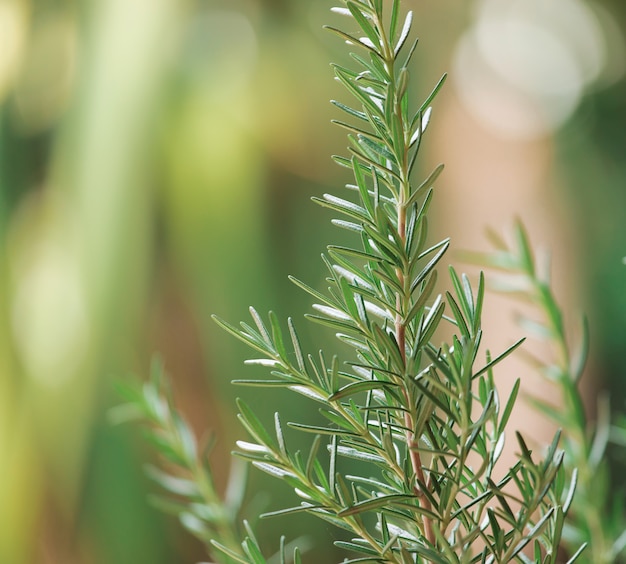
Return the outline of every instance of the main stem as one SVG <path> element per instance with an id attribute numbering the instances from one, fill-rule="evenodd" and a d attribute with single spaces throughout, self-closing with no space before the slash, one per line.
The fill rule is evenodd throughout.
<path id="1" fill-rule="evenodd" d="M 407 407 L 404 417 L 404 421 L 406 429 L 406 440 L 412 468 L 418 482 L 414 487 L 415 494 L 419 497 L 421 507 L 427 511 L 432 511 L 432 505 L 428 497 L 423 494 L 422 485 L 426 486 L 426 479 L 418 447 L 418 441 L 414 433 L 415 423 L 412 413 L 410 392 L 405 387 L 404 396 Z M 410 133 L 404 130 L 404 145 L 402 152 L 401 167 L 401 181 L 398 192 L 397 215 L 397 231 L 401 241 L 406 247 L 407 199 L 410 192 L 409 163 Z M 406 367 L 406 327 L 403 312 L 406 312 L 409 300 L 408 275 L 400 266 L 396 270 L 397 281 L 404 292 L 396 294 L 395 336 L 403 363 Z M 401 106 L 401 101 L 397 95 L 395 73 L 395 55 L 394 50 L 386 35 L 384 25 L 379 19 L 375 18 L 378 29 L 380 33 L 381 45 L 386 66 L 390 79 L 388 93 L 389 99 L 393 100 L 395 113 L 400 123 L 404 123 Z M 436 538 L 434 532 L 432 520 L 424 515 L 423 520 L 423 533 L 430 544 L 436 547 Z"/>
<path id="2" fill-rule="evenodd" d="M 410 407 L 410 393 L 405 388 L 404 395 L 408 409 L 404 416 L 406 430 L 406 441 L 412 467 L 419 484 L 426 484 L 426 480 L 420 454 L 417 448 L 418 442 L 413 432 L 414 422 Z M 406 366 L 406 328 L 402 314 L 403 308 L 403 296 L 398 293 L 396 301 L 395 335 L 403 362 Z M 402 242 L 406 243 L 406 208 L 401 200 L 398 204 L 398 232 Z M 429 543 L 435 546 L 436 540 L 431 519 L 425 516 L 423 518 L 424 534 Z M 420 506 L 427 511 L 432 511 L 432 505 L 428 497 L 424 496 L 417 482 L 414 487 L 416 495 L 420 497 Z M 397 268 L 396 273 L 400 286 L 405 289 L 406 277 L 401 268 Z"/>

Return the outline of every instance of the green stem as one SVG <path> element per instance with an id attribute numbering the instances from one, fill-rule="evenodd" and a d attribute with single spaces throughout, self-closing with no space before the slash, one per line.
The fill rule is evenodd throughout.
<path id="1" fill-rule="evenodd" d="M 402 119 L 401 101 L 396 97 L 395 54 L 392 46 L 386 35 L 383 23 L 377 18 L 376 25 L 381 37 L 381 49 L 385 62 L 385 66 L 390 78 L 387 95 L 387 103 L 394 103 L 394 114 L 402 126 L 404 143 L 402 147 L 396 147 L 400 168 L 400 183 L 398 191 L 397 214 L 397 232 L 402 243 L 406 245 L 407 208 L 406 203 L 410 194 L 410 184 L 408 176 L 409 144 L 406 140 L 407 133 Z M 411 301 L 408 272 L 399 267 L 395 269 L 399 286 L 403 289 L 403 294 L 398 293 L 396 297 L 395 336 L 406 372 L 406 327 L 404 316 Z M 405 385 L 403 392 L 408 411 L 404 414 L 404 422 L 407 429 L 405 436 L 412 469 L 419 483 L 423 484 L 427 483 L 421 456 L 418 449 L 418 438 L 414 436 L 415 420 L 414 407 L 411 400 L 411 394 Z M 423 534 L 431 545 L 436 546 L 436 537 L 434 532 L 432 520 L 424 515 L 423 520 Z M 416 494 L 420 499 L 420 506 L 427 511 L 432 511 L 432 505 L 429 499 L 416 484 L 414 488 Z M 393 124 L 387 124 L 390 130 L 393 130 Z M 405 381 L 410 377 L 404 373 Z"/>

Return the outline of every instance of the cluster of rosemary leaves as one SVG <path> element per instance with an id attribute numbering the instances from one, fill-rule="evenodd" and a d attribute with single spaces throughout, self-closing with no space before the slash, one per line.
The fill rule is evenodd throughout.
<path id="1" fill-rule="evenodd" d="M 282 418 L 276 413 L 271 431 L 244 402 L 238 402 L 239 417 L 250 438 L 238 442 L 238 456 L 293 488 L 294 506 L 276 511 L 271 515 L 306 512 L 349 532 L 351 540 L 336 542 L 350 562 L 457 563 L 562 562 L 559 549 L 577 480 L 577 471 L 566 471 L 558 434 L 542 455 L 531 452 L 521 435 L 516 433 L 518 456 L 509 470 L 500 468 L 506 427 L 517 397 L 519 380 L 509 398 L 498 397 L 493 370 L 521 341 L 497 356 L 481 358 L 481 315 L 485 289 L 482 274 L 475 288 L 466 276 L 449 269 L 453 292 L 438 293 L 438 269 L 450 242 L 428 243 L 428 219 L 434 183 L 444 167 L 437 167 L 425 180 L 413 180 L 413 171 L 435 98 L 444 81 L 443 77 L 419 107 L 413 109 L 409 92 L 409 66 L 418 41 L 411 39 L 412 15 L 400 16 L 400 0 L 347 0 L 333 12 L 347 18 L 349 31 L 328 27 L 355 49 L 352 69 L 334 65 L 336 77 L 353 97 L 352 105 L 333 102 L 347 117 L 336 123 L 348 131 L 349 155 L 334 159 L 352 172 L 354 179 L 341 196 L 327 194 L 317 202 L 337 214 L 334 224 L 353 233 L 354 246 L 330 246 L 324 260 L 329 287 L 325 293 L 295 279 L 291 279 L 317 301 L 309 319 L 329 329 L 354 352 L 348 360 L 303 350 L 293 319 L 283 323 L 271 312 L 266 320 L 251 307 L 252 322 L 237 327 L 217 318 L 218 324 L 251 347 L 257 356 L 249 361 L 269 368 L 268 379 L 236 382 L 240 384 L 287 388 L 311 399 L 328 423 L 314 426 L 304 421 L 289 421 L 287 426 L 313 435 L 309 452 L 294 451 L 285 441 Z M 173 467 L 151 473 L 169 495 L 167 505 L 191 532 L 204 541 L 213 561 L 261 564 L 267 561 L 248 524 L 239 525 L 240 504 L 229 495 L 220 499 L 204 454 L 200 454 L 194 438 L 157 378 L 128 393 L 132 413 L 150 424 L 152 439 Z M 569 562 L 576 560 L 584 548 L 576 537 L 567 545 Z M 279 559 L 300 562 L 300 552 L 286 549 L 283 539 Z M 360 462 L 358 472 L 351 470 L 353 458 Z M 444 343 L 443 334 L 454 334 Z"/>

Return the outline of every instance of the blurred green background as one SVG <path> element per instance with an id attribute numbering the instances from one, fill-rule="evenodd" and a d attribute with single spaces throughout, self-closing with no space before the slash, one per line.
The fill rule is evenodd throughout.
<path id="1" fill-rule="evenodd" d="M 349 180 L 328 158 L 345 147 L 344 133 L 328 123 L 336 114 L 327 100 L 342 96 L 328 63 L 347 59 L 342 45 L 320 28 L 332 18 L 327 0 L 0 0 L 0 563 L 152 563 L 193 562 L 205 558 L 200 547 L 149 506 L 145 496 L 154 489 L 143 476 L 142 465 L 152 457 L 136 429 L 111 427 L 105 413 L 118 402 L 113 383 L 131 373 L 145 377 L 152 354 L 159 353 L 172 377 L 178 403 L 201 437 L 211 429 L 220 437 L 212 456 L 219 483 L 225 483 L 233 441 L 244 436 L 233 414 L 233 398 L 240 394 L 266 415 L 280 408 L 285 418 L 306 408 L 287 395 L 260 401 L 247 390 L 232 389 L 230 378 L 254 376 L 254 369 L 241 366 L 247 352 L 210 322 L 212 312 L 232 321 L 245 318 L 248 305 L 300 319 L 310 301 L 286 280 L 289 273 L 320 287 L 324 280 L 319 253 L 340 235 L 331 229 L 328 215 L 309 202 L 309 196 L 336 189 Z M 623 1 L 555 0 L 549 9 L 534 0 L 484 0 L 469 2 L 408 0 L 422 44 L 412 85 L 419 100 L 446 69 L 452 78 L 437 105 L 422 172 L 441 160 L 451 165 L 440 183 L 437 233 L 458 235 L 458 248 L 472 245 L 486 223 L 503 230 L 517 213 L 538 229 L 544 242 L 569 256 L 560 277 L 576 309 L 582 301 L 591 318 L 594 351 L 589 390 L 609 387 L 615 410 L 622 410 L 626 396 L 626 266 L 626 121 L 625 42 L 626 6 Z M 290 539 L 309 531 L 313 539 L 336 534 L 328 527 L 293 518 L 261 523 L 260 530 L 270 551 L 283 531 Z M 250 487 L 250 509 L 281 507 L 281 491 L 271 500 L 259 494 L 268 483 L 254 475 Z M 479 193 L 495 206 L 472 211 L 461 203 Z M 329 347 L 301 324 L 308 348 Z"/>

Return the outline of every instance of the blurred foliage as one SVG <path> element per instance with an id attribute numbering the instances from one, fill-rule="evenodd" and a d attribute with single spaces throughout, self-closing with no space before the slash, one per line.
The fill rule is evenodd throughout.
<path id="1" fill-rule="evenodd" d="M 626 333 L 626 308 L 624 252 L 626 237 L 626 160 L 623 155 L 626 144 L 626 80 L 620 80 L 586 98 L 581 105 L 575 117 L 557 135 L 557 166 L 566 182 L 567 190 L 564 195 L 574 223 L 578 228 L 574 244 L 579 250 L 584 268 L 578 275 L 582 280 L 586 291 L 585 308 L 590 317 L 593 361 L 598 380 L 594 385 L 610 389 L 608 396 L 612 412 L 623 413 L 626 409 L 626 368 L 624 360 L 624 337 Z M 614 491 L 619 492 L 619 499 L 624 497 L 626 478 L 623 469 L 626 460 L 621 447 L 609 447 L 608 455 L 613 464 L 612 478 Z M 605 1 L 600 4 L 610 9 L 615 24 L 620 27 L 622 37 L 626 36 L 626 4 L 619 1 Z"/>
<path id="2" fill-rule="evenodd" d="M 285 278 L 288 272 L 313 282 L 316 268 L 309 260 L 329 240 L 324 213 L 308 204 L 308 196 L 345 181 L 326 155 L 341 150 L 343 135 L 328 124 L 334 113 L 327 102 L 336 92 L 327 63 L 331 43 L 320 29 L 331 2 L 301 2 L 294 0 L 64 0 L 0 0 L 0 461 L 0 563 L 81 562 L 113 563 L 191 561 L 203 552 L 145 504 L 146 485 L 140 467 L 146 457 L 133 436 L 107 425 L 103 414 L 113 401 L 112 379 L 130 370 L 143 374 L 154 350 L 161 351 L 187 414 L 196 429 L 213 428 L 220 437 L 213 457 L 225 457 L 236 435 L 229 380 L 239 374 L 244 351 L 209 323 L 210 312 L 236 320 L 250 303 L 296 316 L 307 307 Z M 568 181 L 567 201 L 580 230 L 577 242 L 589 291 L 588 305 L 598 366 L 612 387 L 615 409 L 622 409 L 626 393 L 622 347 L 625 332 L 624 269 L 620 262 L 626 247 L 624 136 L 626 85 L 623 80 L 587 96 L 576 116 L 557 137 L 559 165 Z M 426 19 L 431 67 L 442 70 L 465 17 L 456 3 L 414 3 L 417 17 Z M 618 24 L 626 21 L 622 0 L 604 0 Z M 291 518 L 279 525 L 293 539 L 304 525 Z M 285 418 L 303 408 L 291 400 L 285 406 Z M 224 486 L 227 469 L 217 471 L 218 487 Z"/>
<path id="3" fill-rule="evenodd" d="M 579 322 L 580 337 L 575 341 L 565 325 L 563 312 L 552 290 L 549 259 L 534 256 L 530 242 L 522 225 L 517 224 L 514 235 L 515 244 L 512 248 L 497 235 L 491 234 L 495 250 L 477 260 L 500 273 L 491 279 L 494 289 L 532 305 L 536 315 L 519 315 L 518 324 L 529 337 L 548 343 L 551 350 L 550 359 L 541 359 L 527 352 L 529 364 L 558 390 L 557 410 L 554 401 L 535 393 L 527 398 L 533 407 L 562 429 L 562 446 L 565 453 L 564 465 L 568 475 L 576 478 L 576 490 L 564 531 L 562 544 L 570 555 L 582 544 L 586 545 L 582 560 L 596 564 L 623 562 L 626 543 L 626 516 L 623 498 L 612 494 L 608 468 L 607 449 L 609 445 L 623 448 L 626 429 L 620 419 L 611 413 L 606 392 L 598 396 L 596 421 L 590 421 L 586 414 L 580 383 L 587 366 L 589 346 L 588 322 L 584 316 Z"/>

